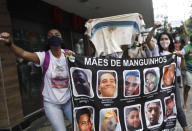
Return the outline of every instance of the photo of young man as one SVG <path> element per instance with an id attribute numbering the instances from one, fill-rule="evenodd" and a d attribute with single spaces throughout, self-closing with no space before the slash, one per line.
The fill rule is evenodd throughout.
<path id="1" fill-rule="evenodd" d="M 76 122 L 76 127 L 75 125 L 76 129 L 74 130 L 79 131 L 94 131 L 93 127 L 94 129 L 93 120 L 94 120 L 93 115 L 93 109 L 90 107 L 85 107 L 87 108 L 83 108 L 77 109 L 75 110 L 76 114 L 75 112 Z"/>
<path id="2" fill-rule="evenodd" d="M 142 130 L 142 126 L 141 111 L 141 106 L 139 105 L 132 105 L 134 106 L 125 107 L 124 112 L 125 121 L 124 119 L 125 123 L 126 129 L 128 131 L 138 131 Z"/>
<path id="3" fill-rule="evenodd" d="M 176 118 L 177 113 L 176 109 L 175 96 L 174 94 L 170 94 L 172 95 L 168 97 L 166 97 L 164 101 L 165 101 L 165 107 L 166 117 L 169 118 Z"/>
<path id="4" fill-rule="evenodd" d="M 169 65 L 164 67 L 163 70 L 163 77 L 161 82 L 162 88 L 167 88 L 172 87 L 173 84 L 175 79 L 175 63 L 173 63 Z"/>
<path id="5" fill-rule="evenodd" d="M 98 97 L 101 98 L 113 98 L 117 97 L 117 77 L 116 72 L 112 71 L 99 71 L 97 74 L 98 83 L 97 84 L 97 89 Z"/>
<path id="6" fill-rule="evenodd" d="M 71 69 L 71 73 L 73 85 L 73 92 L 74 96 L 84 96 L 93 97 L 93 94 L 91 82 L 91 71 L 87 69 L 83 69 L 77 68 L 72 67 Z"/>
<path id="7" fill-rule="evenodd" d="M 154 127 L 155 126 L 159 126 L 162 122 L 162 116 L 163 114 L 162 109 L 162 105 L 160 101 L 161 100 L 155 100 L 157 101 L 153 100 L 155 101 L 146 102 L 145 105 L 145 110 L 146 124 L 148 128 Z"/>
<path id="8" fill-rule="evenodd" d="M 159 76 L 159 68 L 155 67 L 155 68 L 144 69 L 144 94 L 147 94 L 157 91 L 158 87 L 159 79 L 160 74 Z"/>
<path id="9" fill-rule="evenodd" d="M 124 76 L 124 95 L 125 97 L 136 96 L 140 94 L 140 74 L 138 70 L 132 70 L 128 71 L 125 71 L 123 72 Z"/>

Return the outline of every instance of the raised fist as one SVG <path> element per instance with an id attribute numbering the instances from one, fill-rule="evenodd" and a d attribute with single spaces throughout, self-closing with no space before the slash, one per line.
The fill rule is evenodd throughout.
<path id="1" fill-rule="evenodd" d="M 11 44 L 12 41 L 11 40 L 10 34 L 6 32 L 4 32 L 0 34 L 0 42 L 2 42 L 6 44 Z"/>
<path id="2" fill-rule="evenodd" d="M 158 28 L 162 25 L 161 22 L 155 22 L 154 27 L 157 28 Z"/>

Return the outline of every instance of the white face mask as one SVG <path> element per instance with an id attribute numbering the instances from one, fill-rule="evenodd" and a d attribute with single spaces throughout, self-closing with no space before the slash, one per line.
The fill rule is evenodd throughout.
<path id="1" fill-rule="evenodd" d="M 170 44 L 170 40 L 164 40 L 160 41 L 160 44 L 163 49 L 167 49 L 168 48 Z"/>
<path id="2" fill-rule="evenodd" d="M 180 37 L 178 35 L 175 39 L 175 41 L 180 41 Z"/>

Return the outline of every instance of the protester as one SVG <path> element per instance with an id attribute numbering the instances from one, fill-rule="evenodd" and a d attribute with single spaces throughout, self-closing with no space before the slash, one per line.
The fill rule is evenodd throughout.
<path id="1" fill-rule="evenodd" d="M 153 34 L 155 30 L 161 26 L 161 23 L 160 22 L 156 22 L 153 27 L 152 29 L 147 36 L 147 37 L 145 41 L 145 42 L 150 50 L 150 56 L 154 57 L 160 55 L 156 53 L 159 53 L 154 51 L 155 49 L 156 47 L 157 49 L 157 45 L 153 39 L 152 41 Z"/>
<path id="2" fill-rule="evenodd" d="M 83 109 L 78 109 L 76 113 L 76 118 L 79 129 L 79 131 L 92 131 L 92 127 L 91 116 L 91 111 L 90 110 L 86 108 L 81 108 Z"/>
<path id="3" fill-rule="evenodd" d="M 147 104 L 146 109 L 145 113 L 146 111 L 146 115 L 148 122 L 149 122 L 147 126 L 149 127 L 154 126 L 160 124 L 159 122 L 162 111 L 161 112 L 160 102 L 152 102 L 148 104 Z"/>
<path id="4" fill-rule="evenodd" d="M 127 72 L 125 76 L 125 96 L 131 96 L 138 95 L 139 93 L 140 85 L 140 81 L 139 72 L 137 71 L 129 71 L 131 72 Z"/>
<path id="5" fill-rule="evenodd" d="M 177 61 L 181 63 L 182 64 L 177 64 L 177 70 L 176 74 L 177 78 L 176 81 L 177 79 L 177 85 L 180 85 L 180 87 L 184 87 L 183 97 L 184 99 L 184 103 L 183 110 L 186 111 L 186 105 L 188 97 L 188 93 L 190 88 L 190 86 L 186 85 L 186 82 L 185 82 L 187 78 L 186 78 L 185 59 L 182 59 L 183 55 L 182 57 L 179 57 L 179 60 L 177 57 Z M 184 38 L 182 42 L 179 35 L 177 34 L 179 33 L 176 33 L 174 47 L 176 52 L 178 52 L 182 50 L 184 50 L 183 47 L 183 46 L 187 44 L 187 40 L 188 36 L 187 28 L 185 24 L 185 22 L 181 22 L 183 23 L 184 31 Z M 182 51 L 183 53 L 184 55 L 184 51 Z M 181 77 L 182 75 L 182 79 Z"/>
<path id="6" fill-rule="evenodd" d="M 100 72 L 98 79 L 98 85 L 99 97 L 116 97 L 117 95 L 117 89 L 116 80 L 115 73 L 113 72 Z"/>
<path id="7" fill-rule="evenodd" d="M 176 75 L 177 79 L 176 77 L 177 82 L 176 80 L 178 86 L 181 87 L 185 87 L 184 84 L 185 68 L 185 60 L 183 59 L 180 58 L 182 57 L 177 57 L 177 64 L 178 62 L 177 67 Z M 184 29 L 184 37 L 182 40 L 181 38 L 177 32 L 175 33 L 174 50 L 175 51 L 177 52 L 182 50 L 184 46 L 185 44 L 186 46 L 188 36 L 186 24 L 185 26 L 185 22 L 182 21 L 182 22 Z M 185 90 L 184 92 L 184 101 L 185 99 Z"/>
<path id="8" fill-rule="evenodd" d="M 69 82 L 68 69 L 65 55 L 70 55 L 73 53 L 70 51 L 61 49 L 62 39 L 61 33 L 56 29 L 52 29 L 48 32 L 47 36 L 48 40 L 48 45 L 50 49 L 46 52 L 30 52 L 26 51 L 19 47 L 15 45 L 9 33 L 4 32 L 0 34 L 0 41 L 4 43 L 18 56 L 26 60 L 34 62 L 38 66 L 42 67 L 43 71 L 42 88 L 42 92 L 44 104 L 45 113 L 48 118 L 50 121 L 55 131 L 66 131 L 66 127 L 64 121 L 64 117 L 63 112 L 71 124 L 72 122 L 72 108 L 70 96 Z"/>
<path id="9" fill-rule="evenodd" d="M 133 46 L 129 49 L 128 50 L 128 57 L 131 58 L 146 58 L 146 54 L 144 50 L 143 51 L 143 46 L 138 47 L 140 46 L 136 43 L 138 42 L 136 40 L 133 44 Z"/>
<path id="10" fill-rule="evenodd" d="M 189 91 L 192 86 L 192 33 L 190 36 L 190 44 L 184 46 L 184 47 L 181 52 L 182 52 L 182 53 L 184 56 L 186 65 L 185 68 L 185 80 L 184 84 L 185 82 L 184 91 L 184 109 L 186 110 L 187 105 L 186 105 L 188 97 L 188 95 Z"/>
<path id="11" fill-rule="evenodd" d="M 141 119 L 139 113 L 139 109 L 137 107 L 133 107 L 131 108 L 127 108 L 126 111 L 126 122 L 128 131 L 133 131 L 138 130 L 142 128 L 141 123 Z"/>
<path id="12" fill-rule="evenodd" d="M 177 82 L 176 80 L 178 86 L 179 84 L 179 87 L 183 86 L 182 83 L 183 85 L 182 81 L 183 79 L 181 77 L 182 74 L 181 71 L 182 73 L 181 68 L 181 61 L 182 63 L 185 61 L 182 62 L 181 59 L 182 61 L 181 57 L 178 56 L 177 59 L 177 64 L 178 62 L 176 69 L 177 70 L 176 73 L 176 78 Z M 175 38 L 174 47 L 174 51 L 181 51 L 182 47 L 182 45 L 180 41 L 180 37 L 177 35 Z"/>
<path id="13" fill-rule="evenodd" d="M 151 70 L 147 70 L 145 73 L 145 84 L 144 93 L 148 94 L 149 93 L 153 92 L 153 91 L 157 90 L 158 84 L 158 77 L 154 69 L 149 69 Z"/>
<path id="14" fill-rule="evenodd" d="M 153 56 L 162 56 L 171 54 L 173 51 L 173 41 L 172 37 L 169 33 L 165 32 L 161 33 L 158 38 L 157 40 L 157 44 L 152 41 L 151 42 L 152 35 L 156 28 L 160 27 L 162 25 L 159 23 L 157 24 L 155 24 L 152 29 L 148 36 L 147 37 L 147 41 L 146 39 L 147 44 L 150 48 L 151 52 L 152 52 Z M 185 115 L 181 106 L 180 96 L 180 92 L 177 86 L 175 87 L 176 89 L 176 103 L 177 113 L 178 111 L 177 116 L 178 120 L 184 131 L 188 131 L 187 123 Z"/>
<path id="15" fill-rule="evenodd" d="M 72 74 L 73 78 L 73 83 L 74 81 L 75 88 L 79 96 L 80 95 L 85 95 L 89 96 L 91 95 L 90 92 L 90 83 L 88 82 L 88 78 L 86 73 L 84 71 L 77 69 L 75 69 Z"/>

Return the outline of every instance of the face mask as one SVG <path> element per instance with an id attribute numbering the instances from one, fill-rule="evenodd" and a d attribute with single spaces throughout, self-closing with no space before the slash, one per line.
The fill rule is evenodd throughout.
<path id="1" fill-rule="evenodd" d="M 180 41 L 180 37 L 178 35 L 175 39 L 176 42 L 179 42 Z"/>
<path id="2" fill-rule="evenodd" d="M 133 47 L 137 47 L 137 42 L 135 40 L 132 46 Z"/>
<path id="3" fill-rule="evenodd" d="M 62 39 L 56 36 L 52 36 L 52 37 L 48 39 L 48 45 L 51 46 L 57 47 L 61 45 L 62 41 Z"/>
<path id="4" fill-rule="evenodd" d="M 135 43 L 131 46 L 133 47 L 137 47 L 137 44 Z"/>
<path id="5" fill-rule="evenodd" d="M 170 44 L 170 40 L 164 40 L 160 41 L 160 44 L 163 49 L 167 49 L 168 48 Z"/>

